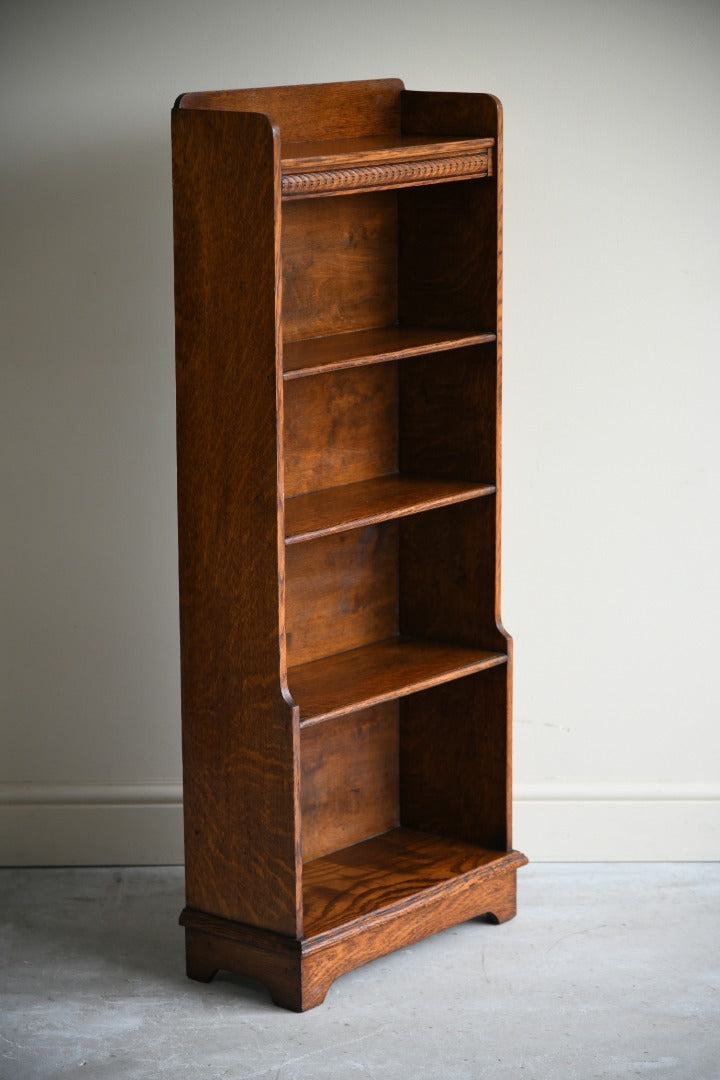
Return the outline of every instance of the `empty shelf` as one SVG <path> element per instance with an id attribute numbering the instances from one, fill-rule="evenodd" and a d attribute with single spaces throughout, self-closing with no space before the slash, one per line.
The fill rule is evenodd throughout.
<path id="1" fill-rule="evenodd" d="M 309 725 L 475 673 L 506 662 L 506 654 L 444 643 L 404 637 L 394 637 L 289 668 L 288 683 L 291 694 L 299 708 L 301 724 Z"/>
<path id="2" fill-rule="evenodd" d="M 386 833 L 306 863 L 303 868 L 304 931 L 307 938 L 336 930 L 366 916 L 379 917 L 385 912 L 409 906 L 455 886 L 465 887 L 498 871 L 523 865 L 527 860 L 517 852 L 500 852 L 404 828 L 396 828 Z"/>
<path id="3" fill-rule="evenodd" d="M 492 494 L 496 490 L 492 484 L 426 479 L 397 474 L 393 474 L 316 491 L 287 499 L 285 505 L 285 539 L 288 544 L 309 540 L 322 536 L 417 513 Z"/>
<path id="4" fill-rule="evenodd" d="M 497 337 L 493 332 L 414 327 L 393 325 L 374 329 L 356 331 L 287 343 L 284 347 L 284 379 L 292 379 L 347 368 L 388 361 L 495 341 Z"/>

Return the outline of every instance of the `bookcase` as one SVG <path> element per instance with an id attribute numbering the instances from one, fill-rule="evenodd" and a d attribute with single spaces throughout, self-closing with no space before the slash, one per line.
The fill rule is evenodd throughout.
<path id="1" fill-rule="evenodd" d="M 263 980 L 277 1003 L 297 1011 L 319 1005 L 337 975 L 458 922 L 482 915 L 500 923 L 515 915 L 516 871 L 526 860 L 511 844 L 511 642 L 499 620 L 500 482 L 500 304 L 502 153 L 501 110 L 498 100 L 487 94 L 411 92 L 392 79 L 329 84 L 183 94 L 172 111 L 175 260 L 179 551 L 186 887 L 185 930 L 188 975 L 207 982 L 221 968 Z"/>

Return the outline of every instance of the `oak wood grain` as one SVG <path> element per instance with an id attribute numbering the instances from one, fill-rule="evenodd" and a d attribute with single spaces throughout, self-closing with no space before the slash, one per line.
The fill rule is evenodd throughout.
<path id="1" fill-rule="evenodd" d="M 318 200 L 297 200 L 284 205 L 282 213 L 283 339 L 289 341 L 393 324 L 397 318 L 397 194 L 387 191 Z"/>
<path id="2" fill-rule="evenodd" d="M 208 982 L 220 968 L 247 974 L 264 981 L 276 1003 L 295 1011 L 303 1011 L 321 1004 L 333 980 L 343 973 L 462 921 L 482 915 L 497 923 L 514 917 L 516 909 L 516 871 L 528 861 L 517 851 L 497 855 L 475 869 L 416 892 L 397 902 L 322 933 L 301 940 L 251 927 L 187 908 L 182 914 L 181 923 L 186 927 L 188 975 Z"/>
<path id="3" fill-rule="evenodd" d="M 303 889 L 306 936 L 314 937 L 343 927 L 357 919 L 398 906 L 417 894 L 427 893 L 453 880 L 475 874 L 498 863 L 506 865 L 506 853 L 495 851 L 401 827 L 305 864 Z"/>
<path id="4" fill-rule="evenodd" d="M 526 859 L 510 849 L 510 794 L 512 643 L 500 621 L 500 490 L 502 112 L 492 95 L 406 92 L 399 79 L 184 94 L 173 113 L 178 415 L 178 481 L 184 777 L 188 907 L 184 913 L 189 975 L 206 981 L 223 966 L 265 980 L 275 1001 L 298 1011 L 319 1004 L 336 975 L 461 920 L 485 913 L 498 922 L 515 915 L 517 869 Z"/>
<path id="5" fill-rule="evenodd" d="M 286 554 L 287 581 L 286 588 L 286 632 L 288 665 L 295 666 L 338 652 L 353 649 L 396 634 L 398 614 L 398 533 L 394 522 L 380 526 L 364 528 L 322 538 L 311 543 L 288 546 Z"/>
<path id="6" fill-rule="evenodd" d="M 175 110 L 173 116 L 178 498 L 185 837 L 188 905 L 233 919 L 293 934 L 301 927 L 297 721 L 282 686 L 280 598 L 284 556 L 277 493 L 281 456 L 276 388 L 279 384 L 279 329 L 276 288 L 279 253 L 279 147 L 269 119 L 259 115 Z"/>
<path id="7" fill-rule="evenodd" d="M 504 653 L 458 647 L 435 641 L 398 637 L 384 640 L 288 669 L 289 686 L 300 709 L 301 724 L 317 723 L 324 720 L 402 696 L 503 663 L 508 659 Z"/>
<path id="8" fill-rule="evenodd" d="M 404 86 L 400 79 L 379 79 L 245 89 L 194 92 L 182 94 L 176 103 L 179 109 L 212 109 L 267 113 L 280 130 L 283 141 L 331 140 L 400 134 L 400 94 Z"/>
<path id="9" fill-rule="evenodd" d="M 484 331 L 452 330 L 440 330 L 397 325 L 388 326 L 291 342 L 284 344 L 284 378 L 288 380 L 365 365 L 387 362 L 403 358 L 413 357 L 494 341 L 496 334 Z"/>
<path id="10" fill-rule="evenodd" d="M 292 382 L 284 387 L 285 405 L 284 451 L 286 500 L 323 488 L 329 488 L 396 472 L 398 456 L 398 373 L 395 365 L 382 365 L 326 374 L 315 378 Z"/>
<path id="11" fill-rule="evenodd" d="M 303 729 L 301 733 L 301 800 L 303 861 L 309 861 L 393 828 L 399 823 L 398 722 L 398 702 L 388 702 L 369 709 Z"/>
<path id="12" fill-rule="evenodd" d="M 365 165 L 282 174 L 282 200 L 321 198 L 370 190 L 388 190 L 473 179 L 490 175 L 492 170 L 492 151 L 483 149 L 474 153 L 458 153 L 448 156 Z"/>
<path id="13" fill-rule="evenodd" d="M 287 500 L 285 506 L 285 527 L 286 543 L 293 544 L 326 535 L 415 514 L 492 494 L 495 490 L 492 484 L 430 479 L 394 474 L 313 492 Z"/>

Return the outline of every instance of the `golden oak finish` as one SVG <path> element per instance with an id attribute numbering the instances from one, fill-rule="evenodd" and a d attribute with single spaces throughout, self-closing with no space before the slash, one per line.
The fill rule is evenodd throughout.
<path id="1" fill-rule="evenodd" d="M 402 696 L 506 662 L 507 658 L 504 653 L 448 645 L 438 641 L 400 637 L 393 637 L 288 669 L 288 679 L 293 696 L 299 704 L 301 724 L 309 724 Z"/>
<path id="2" fill-rule="evenodd" d="M 399 821 L 399 731 L 397 702 L 387 702 L 368 709 L 357 711 L 322 724 L 306 726 L 301 730 L 301 807 L 303 828 L 302 843 L 303 860 L 307 862 L 396 827 Z"/>
<path id="3" fill-rule="evenodd" d="M 398 828 L 314 861 L 304 867 L 304 900 L 307 936 L 312 937 L 346 926 L 360 918 L 390 909 L 419 894 L 425 894 L 455 879 L 469 876 L 506 859 L 505 852 L 495 852 L 404 828 Z"/>
<path id="4" fill-rule="evenodd" d="M 274 299 L 279 235 L 277 230 L 279 151 L 273 130 L 266 116 L 241 113 L 198 114 L 173 112 L 173 165 L 176 250 L 178 487 L 183 734 L 187 896 L 189 906 L 289 934 L 297 934 L 301 918 L 297 797 L 297 739 L 293 737 L 293 707 L 283 694 L 278 580 L 282 573 L 282 532 L 275 493 L 280 456 L 275 373 L 278 326 Z M 264 359 L 267 374 L 244 361 L 249 351 Z M 232 878 L 245 881 L 242 889 L 227 888 Z M 246 154 L 255 162 L 252 171 L 242 167 Z M 246 873 L 248 864 L 257 869 L 251 881 Z M 205 250 L 202 261 L 194 256 L 197 246 Z M 247 304 L 254 308 L 255 318 L 247 320 Z M 248 247 L 254 251 L 252 264 L 245 258 Z M 246 327 L 242 337 L 235 332 L 239 322 Z"/>
<path id="5" fill-rule="evenodd" d="M 286 626 L 287 662 L 290 667 L 373 643 L 396 634 L 398 630 L 399 580 L 398 552 L 399 544 L 397 523 L 391 522 L 319 538 L 309 543 L 288 546 L 286 552 Z"/>
<path id="6" fill-rule="evenodd" d="M 284 142 L 282 146 L 281 165 L 283 175 L 299 172 L 322 171 L 332 167 L 348 169 L 364 165 L 394 164 L 434 158 L 446 158 L 454 155 L 473 154 L 488 150 L 494 146 L 494 138 L 458 139 L 450 136 L 394 135 L 332 140 L 325 139 L 305 142 Z"/>
<path id="7" fill-rule="evenodd" d="M 187 905 L 182 914 L 189 976 L 206 982 L 222 967 L 263 980 L 276 1003 L 298 1011 L 319 1005 L 336 976 L 465 919 L 483 915 L 499 923 L 515 915 L 516 871 L 526 861 L 511 842 L 511 641 L 499 621 L 502 124 L 499 103 L 491 95 L 407 92 L 398 79 L 357 82 L 184 94 L 173 111 L 179 546 Z"/>

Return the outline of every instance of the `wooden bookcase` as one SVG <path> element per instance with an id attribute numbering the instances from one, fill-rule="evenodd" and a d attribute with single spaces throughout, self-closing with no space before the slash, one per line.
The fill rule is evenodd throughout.
<path id="1" fill-rule="evenodd" d="M 184 94 L 173 110 L 179 541 L 187 907 L 183 911 L 189 976 L 207 981 L 221 968 L 262 979 L 277 1003 L 299 1011 L 318 1004 L 337 975 L 448 926 L 481 914 L 501 923 L 515 914 L 516 870 L 527 860 L 511 847 L 510 724 L 511 642 L 499 622 L 501 109 L 491 95 L 411 92 L 394 80 Z"/>

